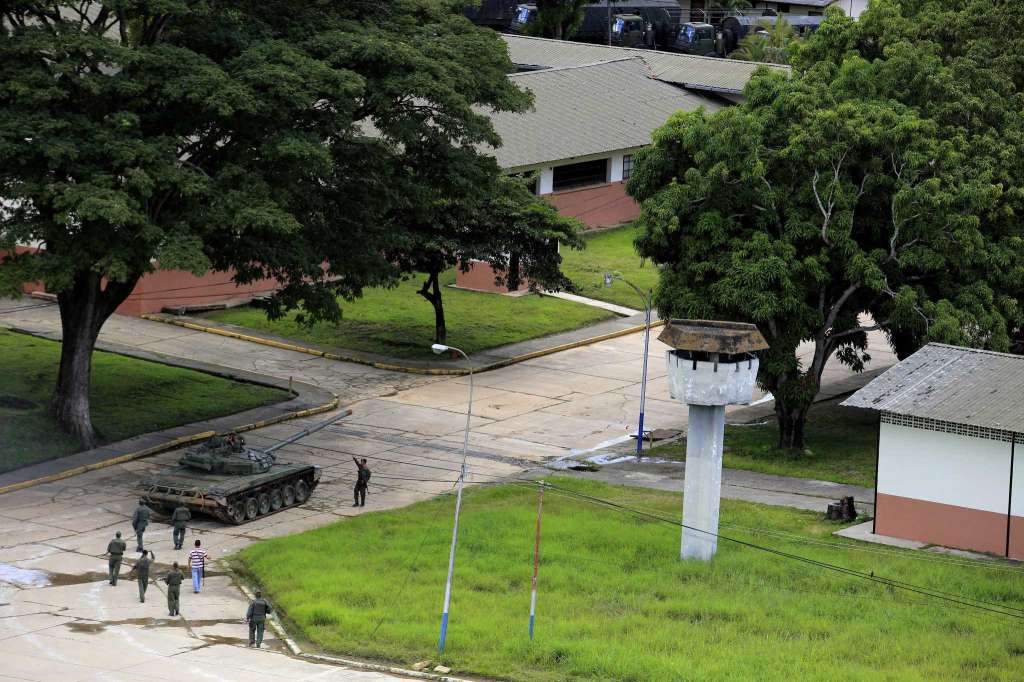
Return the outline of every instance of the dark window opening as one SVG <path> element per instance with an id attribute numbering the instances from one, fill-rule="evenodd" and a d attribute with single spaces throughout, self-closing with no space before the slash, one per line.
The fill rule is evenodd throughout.
<path id="1" fill-rule="evenodd" d="M 777 3 L 776 10 L 781 13 L 790 13 L 791 8 L 789 3 Z"/>
<path id="2" fill-rule="evenodd" d="M 630 178 L 633 166 L 633 155 L 626 155 L 623 157 L 622 176 L 623 182 Z"/>
<path id="3" fill-rule="evenodd" d="M 553 191 L 561 191 L 576 188 L 607 183 L 608 176 L 608 159 L 603 159 L 560 166 L 553 168 Z"/>

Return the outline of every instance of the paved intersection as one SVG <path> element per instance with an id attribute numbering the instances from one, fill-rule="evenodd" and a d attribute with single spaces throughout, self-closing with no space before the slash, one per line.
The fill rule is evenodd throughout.
<path id="1" fill-rule="evenodd" d="M 102 553 L 115 528 L 128 534 L 137 481 L 148 472 L 174 463 L 178 454 L 169 453 L 0 496 L 0 680 L 39 680 L 202 679 L 336 680 L 393 679 L 385 675 L 318 664 L 286 655 L 280 642 L 272 639 L 270 652 L 245 649 L 244 598 L 228 577 L 215 571 L 201 596 L 184 590 L 181 618 L 167 619 L 163 595 L 157 588 L 145 605 L 138 605 L 135 584 L 106 585 Z M 367 457 L 374 472 L 366 511 L 402 506 L 451 489 L 459 464 L 469 377 L 443 379 L 396 373 L 324 359 L 131 318 L 115 317 L 106 325 L 101 342 L 308 382 L 336 392 L 354 415 L 281 452 L 284 459 L 314 463 L 323 467 L 322 483 L 308 504 L 235 528 L 200 520 L 192 532 L 218 559 L 258 540 L 314 528 L 362 511 L 351 507 L 352 456 Z M 469 481 L 481 482 L 515 474 L 550 459 L 628 439 L 638 410 L 642 336 L 633 335 L 555 354 L 476 376 Z M 660 343 L 652 343 L 646 419 L 651 428 L 685 428 L 685 409 L 669 399 Z M 59 329 L 55 308 L 19 309 L 9 302 L 0 302 L 0 324 L 53 336 Z M 184 561 L 185 553 L 172 550 L 169 527 L 156 522 L 148 533 L 160 570 L 172 560 Z M 270 445 L 323 416 L 265 428 L 246 435 L 253 445 Z M 892 362 L 880 338 L 873 338 L 873 353 L 879 366 Z M 849 377 L 846 370 L 832 365 L 825 380 L 833 384 Z"/>

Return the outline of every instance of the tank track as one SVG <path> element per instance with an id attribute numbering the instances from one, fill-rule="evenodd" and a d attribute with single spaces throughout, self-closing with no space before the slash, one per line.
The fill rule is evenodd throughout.
<path id="1" fill-rule="evenodd" d="M 308 500 L 318 483 L 313 475 L 304 474 L 231 495 L 227 499 L 225 505 L 212 510 L 212 516 L 229 525 L 240 525 L 278 512 L 288 508 L 302 505 Z"/>

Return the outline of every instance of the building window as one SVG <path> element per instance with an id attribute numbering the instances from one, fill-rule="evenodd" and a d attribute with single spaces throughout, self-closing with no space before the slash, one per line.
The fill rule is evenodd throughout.
<path id="1" fill-rule="evenodd" d="M 791 8 L 789 3 L 777 3 L 776 7 L 776 11 L 780 13 L 790 13 Z"/>
<path id="2" fill-rule="evenodd" d="M 608 158 L 560 166 L 553 168 L 553 191 L 562 191 L 582 187 L 603 184 L 608 181 Z"/>
<path id="3" fill-rule="evenodd" d="M 625 181 L 630 178 L 633 165 L 633 155 L 626 155 L 623 157 L 622 168 L 622 180 Z"/>

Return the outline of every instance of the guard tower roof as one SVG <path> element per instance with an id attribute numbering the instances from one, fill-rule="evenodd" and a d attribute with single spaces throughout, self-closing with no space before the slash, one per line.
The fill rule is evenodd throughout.
<path id="1" fill-rule="evenodd" d="M 735 355 L 754 352 L 769 348 L 768 343 L 754 324 L 721 321 L 673 319 L 668 321 L 658 338 L 662 342 L 676 349 L 697 352 Z"/>

